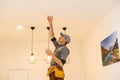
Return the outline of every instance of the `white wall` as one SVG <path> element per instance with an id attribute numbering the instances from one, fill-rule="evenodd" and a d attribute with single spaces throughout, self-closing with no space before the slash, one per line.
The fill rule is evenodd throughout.
<path id="1" fill-rule="evenodd" d="M 35 56 L 36 56 L 37 60 L 37 63 L 35 64 L 28 64 L 27 59 L 28 55 L 29 56 L 31 52 L 31 42 L 27 41 L 20 41 L 16 42 L 12 41 L 1 41 L 0 44 L 1 44 L 0 47 L 0 80 L 8 80 L 9 72 L 9 70 L 14 69 L 12 70 L 17 69 L 25 69 L 29 70 L 29 80 L 48 80 L 48 77 L 46 77 L 46 71 L 49 66 L 50 65 L 46 63 L 45 60 L 46 57 L 45 50 L 47 47 L 47 43 L 41 43 L 38 41 L 34 42 L 34 47 L 33 51 Z M 69 58 L 70 56 L 70 62 L 64 66 L 65 71 L 66 75 L 65 80 L 84 80 L 83 66 L 81 55 L 82 52 L 79 50 L 81 50 L 80 43 L 73 43 L 72 41 L 70 45 L 69 43 L 69 47 L 71 52 Z"/>
<path id="2" fill-rule="evenodd" d="M 91 30 L 87 38 L 84 40 L 83 41 L 84 58 L 84 62 L 85 74 L 85 80 L 120 80 L 120 74 L 119 76 L 120 66 L 120 62 L 115 63 L 104 67 L 102 66 L 101 51 L 101 47 L 100 42 L 108 36 L 115 31 L 117 31 L 118 35 L 119 43 L 120 46 L 120 3 L 118 3 L 104 18 L 104 19 L 97 24 L 95 29 L 91 29 Z"/>

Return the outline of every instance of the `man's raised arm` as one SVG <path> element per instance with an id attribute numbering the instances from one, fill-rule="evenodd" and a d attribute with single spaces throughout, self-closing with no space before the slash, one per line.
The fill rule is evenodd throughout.
<path id="1" fill-rule="evenodd" d="M 53 20 L 53 16 L 48 16 L 47 19 L 49 23 L 50 31 L 50 35 L 51 39 L 55 37 L 54 34 L 53 26 L 52 22 Z"/>

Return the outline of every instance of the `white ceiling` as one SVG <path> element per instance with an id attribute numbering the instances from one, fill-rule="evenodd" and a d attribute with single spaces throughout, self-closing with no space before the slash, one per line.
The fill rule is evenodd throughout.
<path id="1" fill-rule="evenodd" d="M 49 14 L 50 15 L 54 16 L 54 29 L 56 34 L 57 34 L 61 31 L 63 27 L 67 27 L 67 33 L 71 35 L 73 41 L 78 41 L 83 40 L 95 25 L 106 15 L 107 15 L 110 10 L 117 4 L 119 0 L 0 0 L 0 40 L 6 40 L 4 41 L 13 40 L 15 41 L 24 40 L 22 41 L 31 39 L 31 31 L 30 27 L 33 26 L 37 27 L 36 28 L 34 31 L 34 38 L 42 42 L 45 41 L 47 41 L 47 32 L 46 28 L 48 25 L 48 23 L 46 18 Z M 22 25 L 23 26 L 23 30 L 17 30 L 16 26 L 18 25 Z"/>

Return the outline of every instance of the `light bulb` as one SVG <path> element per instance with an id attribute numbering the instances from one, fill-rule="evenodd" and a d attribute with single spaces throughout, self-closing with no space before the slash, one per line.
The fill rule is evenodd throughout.
<path id="1" fill-rule="evenodd" d="M 48 63 L 49 62 L 51 62 L 52 58 L 51 56 L 47 56 Z"/>
<path id="2" fill-rule="evenodd" d="M 35 59 L 33 55 L 32 54 L 30 58 L 32 62 L 33 61 L 35 60 Z"/>
<path id="3" fill-rule="evenodd" d="M 30 55 L 29 59 L 28 57 L 28 62 L 31 64 L 35 64 L 36 60 L 34 56 L 35 55 Z"/>
<path id="4" fill-rule="evenodd" d="M 23 26 L 18 25 L 17 28 L 17 29 L 21 30 L 19 29 L 23 29 Z"/>
<path id="5" fill-rule="evenodd" d="M 50 56 L 46 56 L 45 61 L 47 64 L 50 64 L 52 59 L 52 57 Z"/>

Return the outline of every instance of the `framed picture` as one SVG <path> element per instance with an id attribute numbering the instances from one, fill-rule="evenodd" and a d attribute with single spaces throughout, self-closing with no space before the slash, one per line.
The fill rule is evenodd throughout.
<path id="1" fill-rule="evenodd" d="M 102 58 L 102 62 L 103 66 L 109 65 L 117 62 L 120 61 L 119 48 L 118 41 L 117 32 L 116 31 L 114 32 L 103 40 L 102 42 L 101 40 L 101 50 Z"/>

